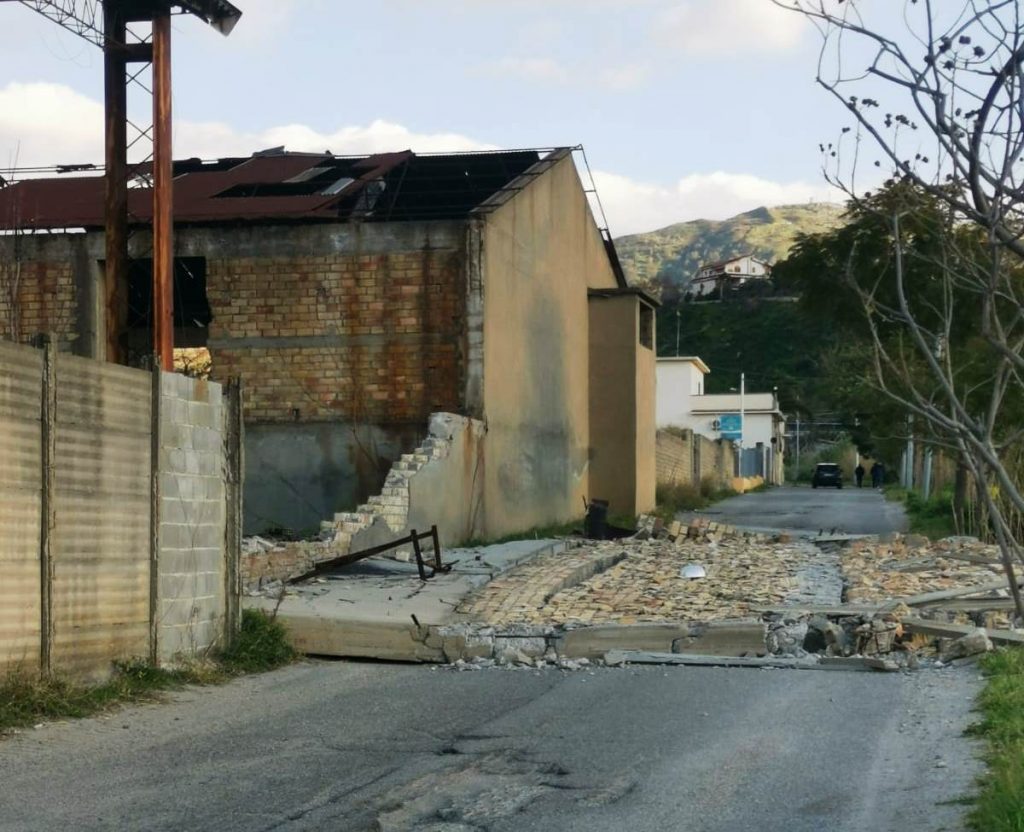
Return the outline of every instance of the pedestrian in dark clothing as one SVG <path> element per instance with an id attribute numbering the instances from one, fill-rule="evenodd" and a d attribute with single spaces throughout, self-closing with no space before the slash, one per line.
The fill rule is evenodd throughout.
<path id="1" fill-rule="evenodd" d="M 862 464 L 858 463 L 854 471 L 855 475 L 856 483 L 858 488 L 862 488 L 863 479 L 865 474 L 865 470 Z"/>
<path id="2" fill-rule="evenodd" d="M 882 485 L 884 474 L 884 468 L 880 462 L 876 461 L 872 466 L 870 470 L 873 488 L 880 488 Z"/>

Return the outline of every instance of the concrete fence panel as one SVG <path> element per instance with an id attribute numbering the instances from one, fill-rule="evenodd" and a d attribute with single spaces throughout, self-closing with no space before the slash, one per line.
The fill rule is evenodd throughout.
<path id="1" fill-rule="evenodd" d="M 35 670 L 39 667 L 40 654 L 41 598 L 40 549 L 42 487 L 41 456 L 41 396 L 42 354 L 38 351 L 0 341 L 0 674 L 4 675 L 16 669 Z"/>
<path id="2" fill-rule="evenodd" d="M 149 655 L 149 587 L 151 447 L 151 377 L 149 373 L 61 354 L 56 358 L 56 432 L 54 541 L 50 552 L 53 560 L 53 665 L 79 677 L 109 665 L 112 660 Z"/>
<path id="3" fill-rule="evenodd" d="M 226 413 L 221 385 L 172 374 L 146 371 L 0 342 L 0 671 L 52 672 L 80 678 L 104 678 L 116 659 L 141 658 L 161 662 L 204 653 L 234 631 L 238 621 L 238 570 L 242 461 L 239 393 L 236 389 Z"/>

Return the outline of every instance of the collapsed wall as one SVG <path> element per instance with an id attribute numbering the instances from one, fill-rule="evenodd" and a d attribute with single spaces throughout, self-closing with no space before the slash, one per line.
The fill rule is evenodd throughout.
<path id="1" fill-rule="evenodd" d="M 401 456 L 388 473 L 382 492 L 350 512 L 341 512 L 322 524 L 318 540 L 275 543 L 258 537 L 247 538 L 243 545 L 242 568 L 243 587 L 249 591 L 263 590 L 307 572 L 320 562 L 369 549 L 404 536 L 411 530 L 425 531 L 437 525 L 442 546 L 451 546 L 482 535 L 484 526 L 482 481 L 485 455 L 483 445 L 487 429 L 481 421 L 450 413 L 431 414 L 427 438 L 412 452 Z M 397 550 L 398 557 L 409 553 Z"/>

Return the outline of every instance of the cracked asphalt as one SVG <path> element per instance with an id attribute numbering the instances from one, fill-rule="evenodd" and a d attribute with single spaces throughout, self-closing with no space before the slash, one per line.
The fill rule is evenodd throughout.
<path id="1" fill-rule="evenodd" d="M 167 704 L 129 708 L 104 718 L 49 725 L 0 741 L 0 830 L 338 830 L 342 832 L 506 832 L 688 830 L 707 832 L 925 831 L 958 829 L 962 807 L 943 802 L 965 794 L 978 770 L 970 744 L 960 736 L 977 686 L 977 671 L 966 669 L 900 674 L 645 667 L 568 672 L 554 669 L 459 672 L 453 669 L 343 662 L 311 662 L 219 687 L 186 691 Z"/>

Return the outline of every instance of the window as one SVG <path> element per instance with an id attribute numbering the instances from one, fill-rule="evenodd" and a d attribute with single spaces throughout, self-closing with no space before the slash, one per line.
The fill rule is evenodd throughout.
<path id="1" fill-rule="evenodd" d="M 181 257 L 174 260 L 173 293 L 174 339 L 176 368 L 191 375 L 209 373 L 209 355 L 206 349 L 208 328 L 213 317 L 207 294 L 207 265 L 204 257 Z M 152 352 L 153 260 L 147 258 L 129 260 L 126 326 L 122 342 L 126 350 L 126 364 L 141 366 Z"/>
<path id="2" fill-rule="evenodd" d="M 645 304 L 641 303 L 640 307 L 639 336 L 639 341 L 642 346 L 653 350 L 654 346 L 654 310 Z"/>

